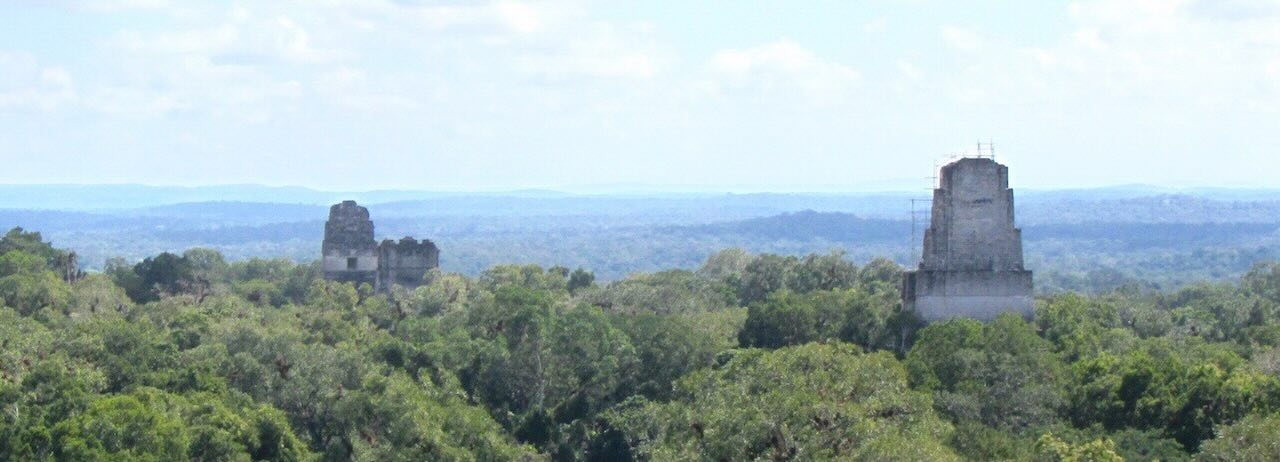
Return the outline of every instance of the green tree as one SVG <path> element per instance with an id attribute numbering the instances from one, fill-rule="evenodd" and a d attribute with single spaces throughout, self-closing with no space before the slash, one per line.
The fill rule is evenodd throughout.
<path id="1" fill-rule="evenodd" d="M 22 274 L 36 274 L 48 271 L 48 266 L 42 258 L 37 255 L 20 250 L 13 250 L 0 255 L 0 277 L 5 277 Z"/>
<path id="2" fill-rule="evenodd" d="M 779 348 L 785 346 L 802 344 L 818 340 L 821 333 L 819 329 L 819 311 L 807 298 L 786 290 L 781 290 L 768 295 L 765 300 L 753 304 L 749 307 L 747 320 L 739 337 L 740 343 L 745 347 Z"/>
<path id="3" fill-rule="evenodd" d="M 1115 450 L 1115 443 L 1106 439 L 1101 439 L 1079 444 L 1072 444 L 1059 439 L 1050 433 L 1046 433 L 1036 442 L 1036 455 L 1035 460 L 1039 462 L 1124 462 L 1123 458 L 1118 455 Z"/>
<path id="4" fill-rule="evenodd" d="M 920 331 L 916 341 L 906 358 L 912 384 L 923 389 L 937 391 L 938 406 L 959 421 L 978 421 L 995 428 L 1017 432 L 1031 430 L 1052 423 L 1056 418 L 1058 408 L 1064 403 L 1069 374 L 1065 364 L 1052 351 L 1052 344 L 1038 336 L 1031 325 L 1015 314 L 1006 314 L 987 324 L 965 319 L 950 320 L 933 324 Z"/>
<path id="5" fill-rule="evenodd" d="M 126 313 L 132 306 L 132 302 L 123 289 L 113 283 L 109 277 L 103 274 L 90 274 L 73 283 L 67 308 L 70 313 L 76 316 L 93 316 Z"/>
<path id="6" fill-rule="evenodd" d="M 1103 350 L 1110 336 L 1109 330 L 1117 328 L 1121 321 L 1117 307 L 1108 303 L 1099 303 L 1075 294 L 1066 294 L 1053 297 L 1037 308 L 1035 321 L 1043 337 L 1054 344 L 1056 350 L 1063 354 L 1067 360 L 1073 361 L 1083 357 L 1091 356 Z"/>
<path id="7" fill-rule="evenodd" d="M 182 413 L 190 438 L 187 454 L 191 461 L 236 461 L 240 460 L 294 462 L 300 462 L 310 459 L 309 452 L 293 433 L 284 414 L 268 405 L 255 404 L 244 395 L 219 396 L 206 393 L 201 393 L 186 397 Z"/>
<path id="8" fill-rule="evenodd" d="M 1072 389 L 1069 408 L 1072 419 L 1078 426 L 1100 424 L 1111 431 L 1127 427 L 1143 429 L 1162 429 L 1190 450 L 1196 449 L 1201 441 L 1213 436 L 1213 427 L 1234 420 L 1256 411 L 1274 409 L 1280 402 L 1280 384 L 1275 377 L 1260 374 L 1235 353 L 1220 345 L 1207 344 L 1197 339 L 1147 339 L 1137 349 L 1123 354 L 1104 353 L 1078 362 L 1072 366 L 1076 384 Z"/>
<path id="9" fill-rule="evenodd" d="M 499 265 L 485 271 L 480 277 L 480 284 L 491 290 L 497 289 L 506 286 L 517 286 L 532 289 L 548 290 L 557 291 L 566 289 L 569 275 L 567 271 L 551 271 L 536 265 Z"/>
<path id="10" fill-rule="evenodd" d="M 770 293 L 787 288 L 787 282 L 792 279 L 794 270 L 800 262 L 796 257 L 767 254 L 759 256 L 747 265 L 737 283 L 737 294 L 741 305 L 748 305 L 765 299 Z"/>
<path id="11" fill-rule="evenodd" d="M 710 255 L 704 263 L 697 271 L 697 275 L 701 277 L 716 280 L 728 280 L 739 277 L 744 273 L 747 267 L 755 258 L 749 253 L 741 248 L 729 248 Z"/>
<path id="12" fill-rule="evenodd" d="M 343 412 L 351 418 L 348 438 L 353 447 L 352 461 L 467 461 L 534 460 L 535 452 L 530 448 L 518 445 L 508 438 L 483 409 L 469 405 L 455 392 L 439 389 L 430 384 L 418 384 L 404 374 L 395 374 L 389 377 L 374 374 L 365 378 L 363 386 L 343 401 Z"/>
<path id="13" fill-rule="evenodd" d="M 730 294 L 731 290 L 725 283 L 706 279 L 684 270 L 670 270 L 656 273 L 633 275 L 623 280 L 613 282 L 604 287 L 595 287 L 577 292 L 578 299 L 604 309 L 612 313 L 653 314 L 690 314 L 721 310 L 737 304 L 736 296 Z"/>
<path id="14" fill-rule="evenodd" d="M 835 251 L 826 255 L 820 255 L 812 254 L 802 258 L 792 271 L 786 285 L 791 290 L 802 293 L 818 291 L 828 291 L 836 289 L 851 288 L 857 284 L 859 270 L 854 264 L 845 258 L 844 251 Z"/>
<path id="15" fill-rule="evenodd" d="M 680 380 L 675 400 L 665 403 L 634 399 L 624 403 L 606 416 L 611 425 L 624 433 L 626 441 L 641 460 L 958 460 L 945 445 L 952 428 L 933 413 L 929 395 L 908 389 L 905 370 L 889 353 L 861 354 L 855 346 L 840 344 L 810 344 L 776 350 L 742 350 L 726 358 L 722 366 L 693 373 Z"/>
<path id="16" fill-rule="evenodd" d="M 578 268 L 571 273 L 567 285 L 567 289 L 572 295 L 583 289 L 588 288 L 594 285 L 595 274 L 582 268 Z"/>
<path id="17" fill-rule="evenodd" d="M 613 324 L 626 333 L 635 349 L 638 362 L 631 381 L 621 383 L 623 396 L 639 395 L 653 400 L 665 400 L 671 397 L 672 387 L 676 380 L 688 373 L 712 365 L 716 355 L 737 345 L 736 335 L 737 325 L 725 329 L 717 318 L 720 313 L 706 313 L 675 316 L 666 316 L 653 314 L 621 315 L 612 317 Z M 725 335 L 721 330 L 732 330 L 735 335 Z"/>
<path id="18" fill-rule="evenodd" d="M 235 283 L 233 291 L 246 300 L 259 306 L 271 306 L 278 307 L 284 304 L 287 300 L 283 292 L 278 285 L 268 281 L 260 279 L 254 279 Z"/>
<path id="19" fill-rule="evenodd" d="M 40 232 L 29 232 L 20 227 L 14 227 L 0 238 L 0 256 L 15 251 L 20 252 L 37 257 L 46 267 L 51 268 L 56 266 L 66 258 L 68 252 L 54 248 L 50 243 L 44 241 Z"/>
<path id="20" fill-rule="evenodd" d="M 170 401 L 172 397 L 158 390 L 142 389 L 130 394 L 105 397 L 92 403 L 84 413 L 59 423 L 53 428 L 54 454 L 58 460 L 73 461 L 98 460 L 119 460 L 186 461 L 189 437 L 179 413 Z"/>
<path id="21" fill-rule="evenodd" d="M 71 296 L 71 288 L 57 274 L 46 270 L 31 271 L 23 269 L 0 278 L 0 298 L 5 304 L 14 308 L 24 315 L 30 315 L 40 312 L 46 312 L 40 316 L 47 319 L 52 312 L 61 312 L 66 309 Z M 11 252 L 0 257 L 0 267 L 15 260 L 27 260 L 30 256 L 21 256 L 22 252 Z"/>
<path id="22" fill-rule="evenodd" d="M 1280 303 L 1280 262 L 1259 262 L 1247 273 L 1241 279 L 1241 288 L 1249 293 L 1266 299 L 1276 303 Z"/>
<path id="23" fill-rule="evenodd" d="M 195 283 L 193 267 L 189 261 L 182 257 L 166 252 L 154 257 L 148 257 L 133 267 L 133 271 L 138 277 L 138 285 L 134 287 L 125 287 L 130 297 L 140 303 L 158 300 L 163 295 L 174 295 L 188 292 Z"/>
<path id="24" fill-rule="evenodd" d="M 747 320 L 739 337 L 742 346 L 772 348 L 818 341 L 844 340 L 869 349 L 883 349 L 892 348 L 899 333 L 890 326 L 898 306 L 886 304 L 883 298 L 874 296 L 859 289 L 836 289 L 809 293 L 801 295 L 785 290 L 771 293 L 764 301 L 753 304 L 749 307 Z"/>
<path id="25" fill-rule="evenodd" d="M 1254 415 L 1247 416 L 1234 424 L 1221 426 L 1217 429 L 1215 438 L 1205 441 L 1196 459 L 1200 461 L 1269 461 L 1280 460 L 1280 447 L 1277 443 L 1280 439 L 1280 415 Z"/>
<path id="26" fill-rule="evenodd" d="M 436 270 L 432 270 L 428 277 L 428 283 L 415 289 L 407 298 L 407 304 L 412 312 L 425 316 L 432 316 L 444 313 L 462 310 L 469 303 L 469 294 L 473 293 L 472 283 L 462 275 L 456 274 L 441 274 Z"/>
<path id="27" fill-rule="evenodd" d="M 890 259 L 884 258 L 876 258 L 871 261 L 861 268 L 858 273 L 858 282 L 861 287 L 870 290 L 879 289 L 879 291 L 897 293 L 902 283 L 903 267 Z"/>

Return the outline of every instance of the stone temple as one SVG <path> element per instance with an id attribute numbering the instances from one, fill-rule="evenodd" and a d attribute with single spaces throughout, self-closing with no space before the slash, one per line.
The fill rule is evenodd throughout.
<path id="1" fill-rule="evenodd" d="M 322 247 L 322 267 L 324 278 L 328 280 L 369 284 L 377 290 L 387 292 L 394 285 L 412 288 L 422 285 L 427 271 L 438 266 L 439 250 L 431 240 L 418 241 L 410 237 L 405 237 L 398 241 L 387 239 L 378 244 L 374 238 L 374 225 L 366 208 L 349 200 L 331 206 Z"/>
<path id="2" fill-rule="evenodd" d="M 1020 229 L 1015 227 L 1013 191 L 1008 186 L 1008 168 L 989 158 L 962 158 L 942 168 L 939 184 L 933 195 L 931 225 L 924 235 L 922 259 L 917 270 L 905 273 L 903 284 L 903 309 L 914 311 L 928 322 L 957 316 L 989 321 L 1004 312 L 1014 312 L 1030 318 L 1034 313 L 1032 272 L 1024 269 Z"/>

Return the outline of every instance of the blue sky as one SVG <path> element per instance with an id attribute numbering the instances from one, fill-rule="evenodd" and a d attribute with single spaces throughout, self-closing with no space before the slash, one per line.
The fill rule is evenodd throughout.
<path id="1" fill-rule="evenodd" d="M 401 0 L 205 2 L 154 0 L 17 0 L 0 8 L 0 183 L 136 183 L 174 185 L 255 183 L 353 190 L 395 188 L 442 190 L 562 189 L 566 190 L 849 191 L 925 188 L 936 160 L 992 138 L 1017 187 L 1038 189 L 1143 183 L 1167 186 L 1280 187 L 1280 0 L 1171 0 L 926 2 L 911 0 L 811 1 L 492 2 Z"/>

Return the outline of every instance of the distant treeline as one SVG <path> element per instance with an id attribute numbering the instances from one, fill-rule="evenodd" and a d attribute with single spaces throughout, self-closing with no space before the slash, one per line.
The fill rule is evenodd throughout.
<path id="1" fill-rule="evenodd" d="M 918 252 L 928 215 L 919 215 L 913 232 L 906 195 L 790 195 L 586 196 L 529 194 L 524 196 L 444 196 L 423 200 L 371 204 L 378 238 L 427 237 L 441 246 L 443 268 L 475 276 L 493 265 L 514 262 L 594 268 L 600 280 L 617 280 L 631 273 L 695 267 L 718 248 L 739 247 L 752 251 L 796 255 L 840 249 L 859 262 L 883 255 L 907 266 Z M 1172 288 L 1193 280 L 1235 278 L 1260 259 L 1275 255 L 1280 247 L 1280 202 L 1221 200 L 1185 196 L 1115 197 L 1100 192 L 1032 193 L 1019 200 L 1017 213 L 1023 229 L 1028 266 L 1040 273 L 1039 290 L 1092 290 L 1134 282 Z M 318 255 L 327 208 L 322 205 L 220 202 L 87 212 L 0 210 L 0 222 L 40 229 L 59 246 L 76 249 L 87 269 L 100 270 L 106 259 L 119 256 L 134 262 L 159 252 L 201 247 L 215 248 L 232 260 L 272 255 L 307 263 Z"/>

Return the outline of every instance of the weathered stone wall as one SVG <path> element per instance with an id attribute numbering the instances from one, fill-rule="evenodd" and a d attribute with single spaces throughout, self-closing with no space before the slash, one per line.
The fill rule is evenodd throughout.
<path id="1" fill-rule="evenodd" d="M 934 192 L 931 225 L 924 235 L 924 253 L 918 270 L 905 274 L 903 284 L 903 308 L 915 311 L 928 321 L 954 317 L 968 317 L 988 321 L 1003 312 L 1014 311 L 1030 317 L 1034 312 L 1032 274 L 1024 269 L 1020 229 L 1015 228 L 1013 192 L 1008 186 L 1008 168 L 988 158 L 964 158 L 942 168 L 939 186 Z"/>
<path id="2" fill-rule="evenodd" d="M 389 239 L 382 242 L 379 247 L 379 286 L 389 288 L 394 284 L 410 288 L 418 287 L 423 284 L 425 275 L 428 270 L 439 266 L 439 251 L 435 244 L 429 240 L 418 241 L 410 237 L 404 237 L 398 242 Z"/>
<path id="3" fill-rule="evenodd" d="M 374 228 L 367 209 L 358 205 L 353 201 L 345 201 L 331 207 L 328 221 L 325 226 L 325 236 L 322 246 L 322 268 L 325 279 L 346 282 L 377 284 L 378 253 L 374 235 Z"/>
<path id="4" fill-rule="evenodd" d="M 969 270 L 1007 271 L 1023 269 L 1023 261 L 1020 230 L 1014 227 L 1013 192 L 1008 187 L 1008 168 L 990 159 L 968 158 L 957 161 L 942 168 L 939 188 L 934 191 L 931 226 L 925 233 L 923 269 L 960 271 Z"/>
<path id="5" fill-rule="evenodd" d="M 1029 317 L 1033 314 L 1034 302 L 1032 296 L 1033 288 L 1032 273 L 1028 271 L 940 271 L 923 270 L 907 273 L 904 282 L 904 306 L 920 315 L 923 319 L 931 321 L 955 317 L 965 317 L 982 320 L 990 320 L 1004 312 L 1017 312 Z"/>
<path id="6" fill-rule="evenodd" d="M 379 245 L 374 239 L 374 227 L 367 208 L 358 205 L 353 201 L 346 201 L 331 206 L 329 218 L 325 227 L 325 237 L 322 247 L 322 268 L 325 279 L 346 282 L 367 283 L 379 290 L 388 291 L 394 284 L 412 288 L 423 284 L 426 272 L 439 265 L 439 251 L 435 244 L 429 240 L 418 241 L 410 237 L 405 237 L 399 241 L 385 240 Z"/>

